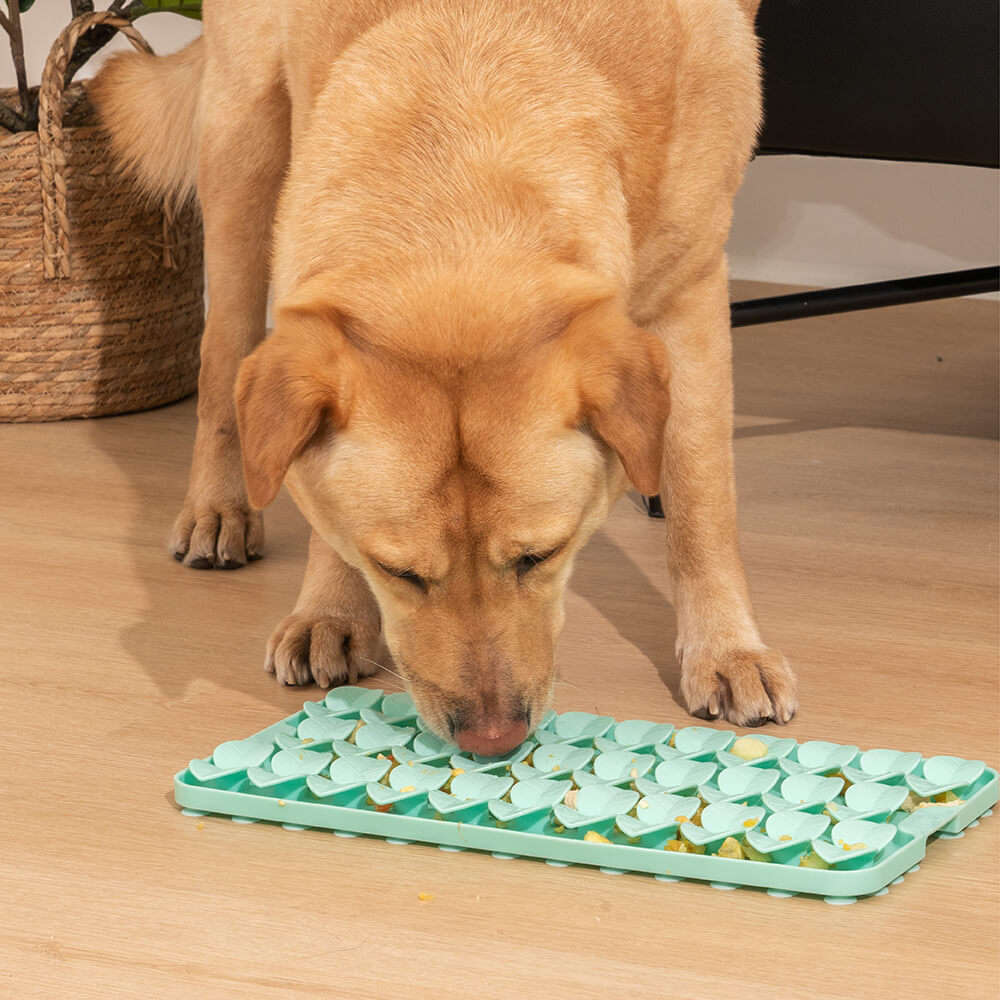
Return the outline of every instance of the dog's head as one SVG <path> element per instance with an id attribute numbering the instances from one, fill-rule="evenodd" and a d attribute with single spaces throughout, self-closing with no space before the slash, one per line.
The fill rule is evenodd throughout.
<path id="1" fill-rule="evenodd" d="M 569 268 L 527 281 L 517 293 L 461 284 L 428 282 L 398 309 L 368 305 L 345 313 L 339 288 L 322 277 L 306 283 L 277 309 L 275 333 L 243 363 L 237 387 L 237 408 L 248 496 L 258 508 L 271 502 L 285 477 L 294 498 L 319 535 L 367 580 L 382 612 L 386 642 L 423 715 L 434 731 L 472 753 L 503 753 L 524 739 L 548 705 L 554 673 L 554 645 L 563 621 L 563 593 L 575 556 L 625 487 L 625 474 L 645 494 L 657 493 L 668 398 L 665 353 L 658 339 L 630 323 L 619 298 L 598 283 Z"/>

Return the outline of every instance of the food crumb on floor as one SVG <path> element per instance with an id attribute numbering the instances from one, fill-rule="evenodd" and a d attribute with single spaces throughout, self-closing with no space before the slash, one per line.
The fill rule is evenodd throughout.
<path id="1" fill-rule="evenodd" d="M 433 899 L 433 894 L 426 892 L 419 892 L 418 895 L 418 901 L 428 901 Z"/>
<path id="2" fill-rule="evenodd" d="M 196 830 L 200 830 L 204 829 L 204 823 L 200 820 L 196 825 Z"/>

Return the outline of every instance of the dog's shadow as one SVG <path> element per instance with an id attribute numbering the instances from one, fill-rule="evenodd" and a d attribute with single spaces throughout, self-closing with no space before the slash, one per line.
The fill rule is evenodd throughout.
<path id="1" fill-rule="evenodd" d="M 170 700 L 182 700 L 192 683 L 205 681 L 292 710 L 302 703 L 302 690 L 280 687 L 261 670 L 264 646 L 272 628 L 294 605 L 306 561 L 309 528 L 285 492 L 266 513 L 267 558 L 236 572 L 191 571 L 168 559 L 164 540 L 184 497 L 196 421 L 196 400 L 192 398 L 151 412 L 90 421 L 90 433 L 97 448 L 122 470 L 131 492 L 118 538 L 129 547 L 136 584 L 143 591 L 135 618 L 120 629 L 122 646 Z M 945 337 L 933 323 L 909 327 L 907 307 L 884 311 L 878 352 L 868 345 L 872 327 L 844 317 L 831 327 L 792 323 L 740 330 L 733 339 L 737 410 L 766 420 L 737 429 L 738 450 L 747 448 L 748 439 L 795 435 L 824 429 L 865 427 L 993 439 L 997 433 L 996 390 L 995 305 L 983 302 L 963 304 L 962 324 L 949 327 Z M 679 703 L 679 669 L 673 653 L 676 631 L 674 612 L 662 589 L 614 538 L 639 539 L 628 550 L 663 552 L 663 522 L 646 521 L 635 504 L 615 513 L 636 519 L 635 525 L 613 524 L 598 532 L 580 556 L 570 586 L 650 662 Z M 398 686 L 388 673 L 374 679 L 387 688 Z M 759 461 L 767 457 L 752 449 L 742 453 Z M 942 305 L 941 318 L 953 315 Z"/>
<path id="2" fill-rule="evenodd" d="M 653 666 L 674 699 L 680 704 L 680 669 L 675 657 L 676 619 L 673 608 L 666 595 L 619 543 L 615 541 L 606 527 L 598 530 L 578 558 L 569 588 L 610 623 L 622 638 L 642 654 Z M 662 520 L 649 519 L 631 493 L 620 505 L 615 516 L 635 517 L 637 524 L 629 526 L 630 530 L 648 538 L 650 549 L 656 552 L 665 569 L 665 540 Z"/>
<path id="3" fill-rule="evenodd" d="M 94 420 L 89 423 L 90 439 L 122 470 L 129 494 L 120 499 L 122 514 L 118 539 L 129 551 L 138 593 L 130 607 L 131 619 L 120 627 L 120 641 L 126 656 L 152 680 L 170 704 L 184 700 L 192 686 L 206 683 L 290 710 L 301 706 L 303 689 L 283 688 L 262 670 L 265 645 L 271 630 L 293 607 L 305 567 L 309 529 L 289 497 L 283 494 L 266 516 L 267 558 L 235 571 L 191 570 L 174 561 L 167 552 L 167 535 L 184 498 L 196 422 L 195 397 L 143 413 Z"/>
<path id="4" fill-rule="evenodd" d="M 309 527 L 285 492 L 265 514 L 267 539 L 265 559 L 233 572 L 188 570 L 167 555 L 166 536 L 184 497 L 196 420 L 195 398 L 143 413 L 90 421 L 91 441 L 122 470 L 131 496 L 122 502 L 121 542 L 128 547 L 139 590 L 129 621 L 120 627 L 120 642 L 127 656 L 143 671 L 171 703 L 183 701 L 192 685 L 204 683 L 266 701 L 290 712 L 317 689 L 282 688 L 261 669 L 265 644 L 272 628 L 291 610 L 305 569 Z M 607 530 L 599 530 L 579 558 L 569 587 L 652 663 L 676 700 L 679 696 L 679 671 L 673 653 L 675 626 L 673 611 L 665 596 Z M 636 518 L 638 532 L 649 532 L 651 546 L 662 548 L 662 522 L 647 521 L 636 503 L 624 499 L 617 515 Z M 400 686 L 393 676 L 379 673 L 374 681 L 390 690 Z"/>

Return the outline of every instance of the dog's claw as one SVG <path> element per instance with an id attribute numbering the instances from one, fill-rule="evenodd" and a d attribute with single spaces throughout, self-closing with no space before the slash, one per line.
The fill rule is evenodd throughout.
<path id="1" fill-rule="evenodd" d="M 713 651 L 709 649 L 696 650 L 689 646 L 685 654 L 680 687 L 693 716 L 704 719 L 724 718 L 733 724 L 747 728 L 757 727 L 767 723 L 786 724 L 794 715 L 797 705 L 795 677 L 781 653 L 765 648 Z"/>
<path id="2" fill-rule="evenodd" d="M 276 675 L 279 682 L 291 686 L 306 685 L 315 682 L 321 689 L 373 675 L 380 668 L 374 660 L 380 631 L 380 623 L 376 612 L 370 621 L 340 619 L 332 615 L 312 615 L 307 612 L 294 613 L 280 622 L 268 641 L 265 670 Z"/>
<path id="3" fill-rule="evenodd" d="M 261 557 L 263 545 L 263 521 L 261 512 L 250 509 L 246 503 L 229 502 L 205 509 L 196 508 L 188 501 L 175 522 L 169 542 L 169 549 L 175 559 L 191 569 L 237 569 Z"/>

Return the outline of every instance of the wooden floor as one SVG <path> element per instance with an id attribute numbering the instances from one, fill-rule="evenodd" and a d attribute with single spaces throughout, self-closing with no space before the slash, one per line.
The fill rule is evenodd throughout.
<path id="1" fill-rule="evenodd" d="M 163 539 L 183 492 L 195 411 L 191 400 L 156 412 L 90 422 L 0 427 L 0 699 L 6 724 L 0 732 L 0 996 L 11 997 L 288 998 L 292 997 L 577 998 L 997 997 L 999 814 L 957 840 L 936 843 L 918 872 L 883 896 L 845 907 L 709 887 L 437 850 L 182 816 L 171 800 L 172 773 L 222 740 L 250 734 L 296 709 L 311 692 L 279 688 L 261 668 L 269 628 L 292 606 L 303 567 L 307 528 L 286 495 L 267 513 L 268 557 L 237 573 L 190 572 L 166 558 Z M 800 675 L 802 707 L 788 734 L 1000 761 L 998 753 L 997 307 L 988 301 L 960 301 L 745 329 L 736 333 L 738 455 L 744 554 L 766 638 L 790 656 Z M 569 600 L 555 707 L 683 723 L 660 524 L 644 519 L 626 499 L 580 560 Z"/>

